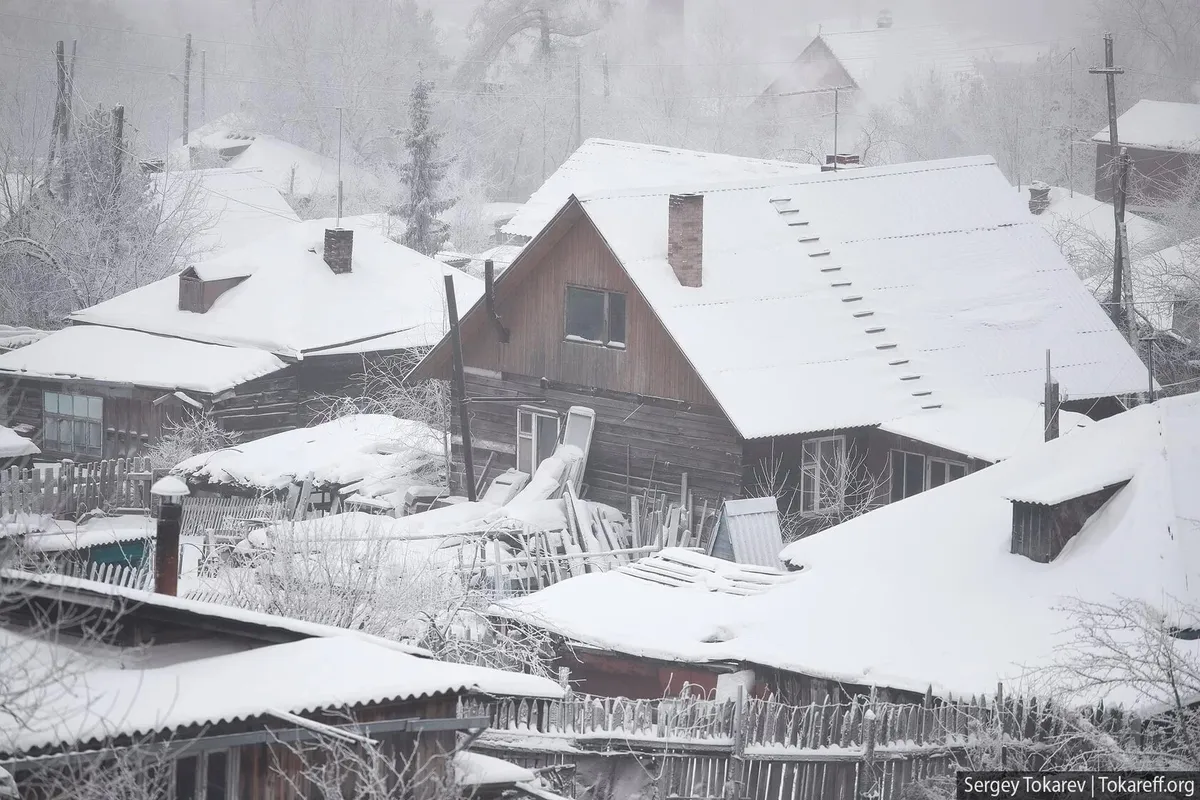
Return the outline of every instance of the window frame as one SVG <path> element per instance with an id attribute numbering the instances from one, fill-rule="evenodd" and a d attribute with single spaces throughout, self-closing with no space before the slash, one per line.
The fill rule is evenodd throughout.
<path id="1" fill-rule="evenodd" d="M 564 341 L 572 343 L 604 348 L 624 352 L 628 346 L 628 293 L 573 284 L 567 284 L 564 294 Z M 569 328 L 570 318 L 570 299 L 572 290 L 600 294 L 603 298 L 602 340 L 592 340 L 570 332 Z M 621 320 L 622 328 L 621 335 L 617 340 L 612 337 L 612 299 L 615 295 L 621 298 Z"/>
<path id="2" fill-rule="evenodd" d="M 890 448 L 889 453 L 889 502 L 896 502 L 947 484 L 969 474 L 969 466 L 966 462 L 948 458 L 933 456 L 897 448 Z M 920 458 L 922 462 L 921 477 L 921 490 L 912 494 L 904 494 L 902 489 L 900 497 L 896 497 L 896 484 L 898 477 L 903 488 L 904 474 L 897 476 L 896 463 L 897 454 L 904 456 L 906 460 L 911 457 Z M 934 486 L 932 475 L 934 463 L 943 466 L 947 476 L 943 483 Z M 955 478 L 949 478 L 951 469 L 961 469 L 961 474 Z"/>
<path id="3" fill-rule="evenodd" d="M 516 431 L 517 437 L 515 458 L 517 469 L 523 472 L 521 451 L 523 441 L 528 443 L 530 455 L 530 468 L 527 473 L 532 477 L 540 463 L 554 453 L 538 454 L 538 419 L 553 419 L 556 433 L 555 442 L 561 441 L 563 428 L 561 415 L 552 409 L 540 408 L 535 406 L 521 405 L 517 409 Z M 529 417 L 530 425 L 528 432 L 522 430 L 523 417 Z"/>
<path id="4" fill-rule="evenodd" d="M 801 512 L 805 514 L 825 514 L 845 509 L 849 475 L 845 474 L 847 441 L 845 434 L 802 439 L 800 464 Z M 842 461 L 842 474 L 837 477 L 841 484 L 838 489 L 836 502 L 828 504 L 822 502 L 823 495 L 822 488 L 826 478 L 821 470 L 821 445 L 833 443 L 836 449 L 835 458 L 840 457 Z M 811 463 L 807 458 L 810 447 L 815 457 Z M 813 483 L 811 492 L 806 488 L 809 482 Z M 812 508 L 808 507 L 810 498 Z"/>
<path id="5" fill-rule="evenodd" d="M 969 471 L 966 462 L 950 459 L 932 456 L 926 457 L 926 470 L 925 491 L 935 487 L 932 483 L 932 468 L 935 463 L 942 465 L 946 471 L 946 480 L 938 486 L 945 485 L 967 475 Z M 952 468 L 961 468 L 962 474 L 957 478 L 950 478 L 950 472 Z"/>
<path id="6" fill-rule="evenodd" d="M 207 800 L 208 785 L 208 759 L 213 754 L 222 754 L 226 757 L 225 780 L 225 796 L 220 800 L 240 800 L 240 764 L 238 747 L 200 752 L 172 760 L 168 796 L 172 800 L 193 800 L 189 798 L 179 798 L 177 791 L 177 770 L 179 762 L 194 759 L 196 765 L 195 800 Z"/>
<path id="7" fill-rule="evenodd" d="M 50 452 L 65 453 L 78 456 L 102 458 L 104 447 L 104 412 L 105 398 L 99 395 L 43 390 L 42 395 L 42 440 L 44 448 Z M 70 432 L 69 442 L 57 434 L 65 422 Z M 63 412 L 63 398 L 70 398 L 71 411 Z M 81 399 L 85 407 L 83 415 L 76 413 L 76 404 Z M 82 446 L 76 443 L 79 438 L 87 439 L 88 444 Z M 54 411 L 49 409 L 53 397 Z M 84 431 L 82 436 L 76 435 L 79 430 Z"/>

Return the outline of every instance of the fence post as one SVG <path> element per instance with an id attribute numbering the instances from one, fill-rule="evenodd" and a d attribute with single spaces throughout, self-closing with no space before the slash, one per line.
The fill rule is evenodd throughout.
<path id="1" fill-rule="evenodd" d="M 995 724 L 997 743 L 997 751 L 999 767 L 1002 770 L 1006 769 L 1006 748 L 1004 742 L 1005 727 L 1004 724 L 1004 700 L 1003 683 L 998 681 L 995 704 L 995 713 L 996 717 Z"/>
<path id="2" fill-rule="evenodd" d="M 872 687 L 869 706 L 864 716 L 864 752 L 860 765 L 856 796 L 860 800 L 876 797 L 874 766 L 874 756 L 877 718 L 875 710 L 876 689 Z"/>
<path id="3" fill-rule="evenodd" d="M 744 759 L 746 736 L 746 700 L 744 686 L 739 685 L 734 713 L 733 736 L 733 748 L 730 756 L 729 767 L 726 774 L 725 793 L 726 800 L 736 800 L 744 796 L 743 785 L 745 779 L 744 770 L 745 766 Z"/>

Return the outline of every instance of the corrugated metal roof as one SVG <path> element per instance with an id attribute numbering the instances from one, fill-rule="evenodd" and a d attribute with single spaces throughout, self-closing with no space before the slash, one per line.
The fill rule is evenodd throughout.
<path id="1" fill-rule="evenodd" d="M 782 533 L 779 524 L 777 502 L 774 497 L 726 500 L 717 540 L 727 539 L 734 562 L 739 563 L 779 569 L 783 566 L 778 555 L 783 548 Z"/>

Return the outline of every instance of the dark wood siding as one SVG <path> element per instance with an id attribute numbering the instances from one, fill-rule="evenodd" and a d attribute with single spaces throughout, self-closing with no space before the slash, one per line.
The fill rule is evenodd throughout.
<path id="1" fill-rule="evenodd" d="M 474 370 L 466 375 L 468 396 L 545 398 L 546 403 L 535 405 L 564 415 L 573 404 L 592 408 L 596 413 L 596 423 L 584 480 L 588 498 L 627 510 L 629 493 L 641 494 L 644 490 L 678 492 L 683 471 L 688 473 L 688 484 L 699 497 L 739 497 L 741 482 L 741 445 L 736 433 L 719 409 L 676 403 L 606 391 L 593 391 L 549 381 L 545 389 L 537 378 L 506 373 L 487 375 Z M 471 403 L 470 422 L 477 482 L 490 455 L 492 459 L 486 481 L 504 469 L 515 466 L 517 403 Z M 454 491 L 463 492 L 461 438 L 456 413 L 453 417 Z"/>
<path id="2" fill-rule="evenodd" d="M 1061 552 L 1069 540 L 1081 531 L 1087 520 L 1117 492 L 1127 482 L 1122 482 L 1074 499 L 1053 505 L 1014 501 L 1011 546 L 1011 553 L 1022 555 L 1036 562 L 1047 563 L 1055 559 Z"/>
<path id="3" fill-rule="evenodd" d="M 508 344 L 501 343 L 495 326 L 485 322 L 464 329 L 464 363 L 469 366 L 516 374 L 542 377 L 568 384 L 689 401 L 701 405 L 717 405 L 697 375 L 628 278 L 588 219 L 582 215 L 531 269 L 526 264 L 525 277 L 518 285 L 505 285 L 497 300 L 497 311 L 511 335 Z M 627 348 L 623 350 L 564 340 L 565 295 L 568 284 L 626 293 Z"/>
<path id="4" fill-rule="evenodd" d="M 297 369 L 294 365 L 283 370 L 246 382 L 216 396 L 212 408 L 212 417 L 224 430 L 241 432 L 244 442 L 301 426 Z"/>
<path id="5" fill-rule="evenodd" d="M 311 424 L 339 398 L 360 399 L 380 389 L 377 378 L 390 372 L 390 380 L 399 381 L 420 359 L 424 352 L 417 350 L 406 350 L 307 356 L 293 367 L 297 377 L 297 388 L 301 406 L 300 413 L 302 424 Z"/>
<path id="6" fill-rule="evenodd" d="M 1200 168 L 1200 155 L 1162 150 L 1154 150 L 1129 147 L 1128 152 L 1131 159 L 1130 183 L 1129 187 L 1130 205 L 1160 204 L 1174 198 L 1188 183 L 1189 174 Z M 1113 159 L 1111 145 L 1097 142 L 1095 198 L 1101 201 L 1111 203 L 1113 199 L 1111 171 Z"/>

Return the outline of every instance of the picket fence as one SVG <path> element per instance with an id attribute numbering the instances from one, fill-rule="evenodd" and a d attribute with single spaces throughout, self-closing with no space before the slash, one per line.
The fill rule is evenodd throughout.
<path id="1" fill-rule="evenodd" d="M 149 458 L 135 457 L 84 463 L 64 461 L 57 465 L 38 469 L 22 469 L 15 467 L 0 472 L 0 517 L 23 514 L 65 516 L 77 516 L 96 509 L 111 510 L 123 508 L 150 508 L 149 488 L 153 477 Z"/>
<path id="2" fill-rule="evenodd" d="M 656 795 L 661 798 L 771 800 L 854 800 L 867 795 L 880 800 L 897 800 L 911 781 L 953 772 L 964 749 L 984 736 L 1035 745 L 1060 737 L 1073 725 L 1095 725 L 1124 747 L 1163 753 L 1169 728 L 1132 719 L 1118 709 L 1090 708 L 1073 717 L 1037 698 L 1005 697 L 1001 690 L 995 697 L 935 703 L 930 695 L 921 703 L 882 703 L 860 698 L 852 702 L 825 702 L 795 707 L 769 698 L 722 702 L 695 696 L 642 700 L 569 693 L 561 700 L 463 701 L 462 716 L 488 716 L 492 725 L 479 741 L 480 748 L 502 757 L 522 757 L 529 766 L 542 766 L 536 753 L 549 765 L 563 763 L 562 753 L 601 754 L 609 758 L 625 755 L 656 756 Z"/>
<path id="3" fill-rule="evenodd" d="M 152 591 L 154 584 L 153 571 L 148 567 L 133 568 L 128 565 L 110 564 L 102 564 L 94 562 L 64 564 L 58 569 L 62 574 L 72 577 L 95 581 L 130 589 Z"/>

